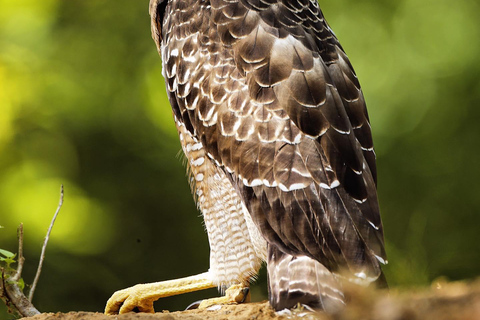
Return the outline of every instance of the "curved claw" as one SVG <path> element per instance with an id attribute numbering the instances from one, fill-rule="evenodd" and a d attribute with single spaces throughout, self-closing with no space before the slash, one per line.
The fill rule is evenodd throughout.
<path id="1" fill-rule="evenodd" d="M 190 310 L 198 309 L 203 300 L 200 300 L 193 302 L 186 307 L 185 310 L 185 311 Z"/>
<path id="2" fill-rule="evenodd" d="M 250 288 L 248 287 L 246 287 L 240 290 L 242 290 L 242 295 L 240 303 L 250 302 L 251 297 L 250 292 Z"/>

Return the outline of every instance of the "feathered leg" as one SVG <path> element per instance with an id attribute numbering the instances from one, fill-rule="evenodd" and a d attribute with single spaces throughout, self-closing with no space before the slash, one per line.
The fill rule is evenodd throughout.
<path id="1" fill-rule="evenodd" d="M 274 309 L 279 310 L 295 307 L 298 303 L 317 310 L 324 310 L 330 313 L 337 311 L 344 306 L 344 297 L 342 292 L 340 283 L 333 274 L 317 261 L 304 255 L 294 256 L 284 253 L 274 246 L 268 245 L 268 261 L 267 265 L 269 285 L 269 299 L 271 304 Z"/>

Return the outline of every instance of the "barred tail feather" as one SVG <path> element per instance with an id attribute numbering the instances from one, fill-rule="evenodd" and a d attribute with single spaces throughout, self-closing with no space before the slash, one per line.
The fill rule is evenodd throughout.
<path id="1" fill-rule="evenodd" d="M 299 303 L 316 310 L 324 310 L 330 313 L 334 313 L 344 306 L 344 297 L 341 284 L 332 273 L 319 262 L 304 255 L 294 256 L 284 253 L 274 246 L 268 245 L 268 260 L 267 267 L 269 283 L 269 297 L 270 303 L 275 310 L 280 310 L 294 307 Z"/>

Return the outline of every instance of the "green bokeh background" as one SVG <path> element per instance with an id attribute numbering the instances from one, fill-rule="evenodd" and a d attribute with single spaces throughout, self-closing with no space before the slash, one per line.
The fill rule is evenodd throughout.
<path id="1" fill-rule="evenodd" d="M 24 274 L 26 282 L 32 281 L 44 236 L 58 202 L 60 183 L 65 185 L 65 203 L 52 233 L 43 271 L 33 303 L 42 311 L 103 310 L 105 302 L 113 291 L 138 283 L 169 279 L 204 272 L 208 267 L 208 244 L 200 216 L 192 200 L 179 153 L 180 147 L 166 97 L 160 59 L 150 36 L 148 1 L 22 0 L 0 0 L 0 226 L 0 248 L 17 252 L 16 227 L 24 222 L 26 264 Z M 321 6 L 355 67 L 367 100 L 377 154 L 379 185 L 378 189 L 390 264 L 385 269 L 391 287 L 427 285 L 440 275 L 453 280 L 474 278 L 480 274 L 479 232 L 480 218 L 480 140 L 480 6 L 477 0 L 396 0 L 323 0 Z M 156 304 L 157 309 L 177 310 L 202 297 L 216 295 L 215 289 L 207 292 L 164 299 Z M 253 291 L 256 301 L 266 297 L 266 277 L 263 271 Z M 0 319 L 8 319 L 3 304 L 0 308 Z"/>

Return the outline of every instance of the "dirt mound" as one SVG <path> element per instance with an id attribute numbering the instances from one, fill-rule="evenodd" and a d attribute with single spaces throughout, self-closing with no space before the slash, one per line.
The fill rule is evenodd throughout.
<path id="1" fill-rule="evenodd" d="M 166 311 L 149 314 L 132 313 L 115 316 L 109 316 L 99 313 L 81 312 L 59 313 L 46 313 L 23 319 L 28 320 L 176 320 L 194 320 L 198 319 L 215 320 L 237 320 L 244 319 L 267 320 L 290 319 L 351 320 L 357 319 L 388 320 L 480 320 L 480 280 L 469 284 L 461 282 L 451 283 L 435 282 L 430 289 L 401 291 L 397 290 L 383 291 L 376 291 L 369 289 L 355 287 L 345 288 L 348 305 L 341 313 L 329 316 L 322 313 L 313 314 L 307 313 L 303 310 L 287 311 L 276 313 L 271 308 L 267 302 L 232 305 L 213 306 L 205 310 L 192 310 L 180 312 L 170 312 Z"/>
<path id="2" fill-rule="evenodd" d="M 250 303 L 238 305 L 231 305 L 215 306 L 205 310 L 193 310 L 178 312 L 172 312 L 164 311 L 153 314 L 131 313 L 115 316 L 110 316 L 100 313 L 84 312 L 52 313 L 42 314 L 27 318 L 22 318 L 25 320 L 110 320 L 194 320 L 204 319 L 209 320 L 243 319 L 270 320 L 281 319 L 271 308 L 267 302 L 261 303 Z"/>

